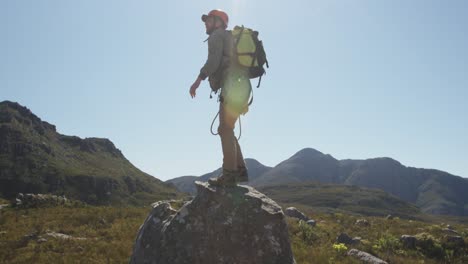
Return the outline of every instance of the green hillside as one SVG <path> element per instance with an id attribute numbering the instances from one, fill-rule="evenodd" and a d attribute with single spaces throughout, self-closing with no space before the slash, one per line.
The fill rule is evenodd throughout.
<path id="1" fill-rule="evenodd" d="M 351 214 L 356 214 L 378 216 L 386 216 L 390 214 L 396 216 L 407 218 L 415 218 L 420 216 L 421 212 L 417 207 L 383 191 L 376 189 L 370 189 L 361 187 L 344 185 L 330 184 L 323 184 L 311 182 L 305 183 L 293 183 L 260 187 L 259 190 L 280 203 L 313 209 L 313 211 L 330 212 L 343 212 Z"/>
<path id="2" fill-rule="evenodd" d="M 139 205 L 148 204 L 157 200 L 178 197 L 179 193 L 176 189 L 141 171 L 129 162 L 110 140 L 102 138 L 88 138 L 84 139 L 74 136 L 69 136 L 58 134 L 54 126 L 41 120 L 28 109 L 16 103 L 5 101 L 0 103 L 0 196 L 10 199 L 20 192 L 25 193 L 50 193 L 64 195 L 92 204 L 104 205 L 108 204 L 117 205 Z"/>

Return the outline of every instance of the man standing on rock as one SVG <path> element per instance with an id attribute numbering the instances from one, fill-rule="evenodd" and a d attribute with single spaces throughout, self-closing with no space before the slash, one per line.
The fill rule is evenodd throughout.
<path id="1" fill-rule="evenodd" d="M 190 88 L 190 94 L 193 99 L 196 95 L 196 90 L 202 81 L 209 77 L 210 85 L 215 92 L 221 87 L 221 92 L 219 96 L 219 123 L 218 132 L 221 139 L 223 158 L 222 173 L 218 178 L 209 180 L 210 184 L 216 186 L 235 186 L 237 182 L 248 181 L 248 174 L 241 150 L 237 139 L 234 134 L 235 123 L 241 114 L 245 114 L 248 110 L 248 100 L 250 96 L 251 90 L 248 68 L 241 66 L 234 57 L 234 42 L 230 31 L 226 30 L 228 23 L 228 15 L 224 12 L 220 10 L 212 10 L 206 15 L 202 15 L 202 20 L 205 24 L 207 34 L 209 35 L 208 40 L 208 57 L 197 78 Z"/>

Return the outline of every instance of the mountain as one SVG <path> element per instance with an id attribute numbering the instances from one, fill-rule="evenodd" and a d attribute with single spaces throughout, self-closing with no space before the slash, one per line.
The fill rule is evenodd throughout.
<path id="1" fill-rule="evenodd" d="M 0 105 L 0 197 L 11 198 L 20 192 L 27 193 L 50 193 L 59 194 L 93 204 L 134 205 L 148 204 L 161 199 L 174 198 L 179 196 L 180 192 L 173 187 L 141 171 L 130 163 L 110 140 L 102 138 L 88 138 L 84 139 L 74 136 L 61 135 L 56 130 L 55 126 L 43 121 L 27 108 L 11 101 L 2 101 Z"/>
<path id="2" fill-rule="evenodd" d="M 263 174 L 251 179 L 252 186 L 259 186 L 275 184 L 310 181 L 316 181 L 326 183 L 340 183 L 339 174 L 339 162 L 330 155 L 326 155 L 314 149 L 307 148 L 298 152 L 290 158 L 282 162 L 270 170 Z"/>
<path id="3" fill-rule="evenodd" d="M 198 177 L 196 176 L 183 176 L 168 180 L 165 182 L 172 184 L 180 191 L 194 195 L 196 191 L 195 181 L 208 181 L 208 179 L 216 177 L 221 174 L 222 169 L 219 168 L 211 172 Z M 266 166 L 262 164 L 256 160 L 248 158 L 244 160 L 249 171 L 249 176 L 250 180 L 255 180 L 258 176 L 262 175 L 267 171 L 271 169 L 271 167 Z"/>
<path id="4" fill-rule="evenodd" d="M 296 153 L 288 159 L 271 168 L 267 168 L 259 173 L 249 170 L 250 178 L 249 185 L 256 187 L 293 183 L 316 182 L 332 184 L 352 185 L 382 190 L 419 207 L 423 212 L 433 214 L 468 216 L 468 180 L 439 170 L 408 167 L 393 159 L 386 157 L 361 160 L 346 159 L 338 160 L 328 154 L 324 154 L 312 148 L 305 148 Z"/>
<path id="5" fill-rule="evenodd" d="M 298 182 L 298 179 L 305 181 L 315 181 L 323 183 L 336 183 L 380 189 L 418 206 L 426 213 L 456 215 L 468 215 L 468 182 L 461 177 L 452 175 L 442 171 L 431 169 L 422 169 L 405 166 L 393 159 L 385 157 L 362 160 L 338 160 L 313 149 L 303 149 L 287 160 L 282 162 L 272 169 L 251 182 L 251 186 L 262 186 L 268 184 Z"/>

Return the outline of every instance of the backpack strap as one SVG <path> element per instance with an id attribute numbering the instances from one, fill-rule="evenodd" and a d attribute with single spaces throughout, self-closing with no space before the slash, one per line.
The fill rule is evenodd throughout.
<path id="1" fill-rule="evenodd" d="M 258 89 L 261 83 L 261 80 L 263 75 L 262 74 L 259 78 L 258 85 L 256 86 Z M 252 99 L 253 99 L 253 98 L 252 97 Z"/>
<path id="2" fill-rule="evenodd" d="M 236 54 L 239 54 L 237 53 L 237 49 L 238 41 L 239 43 L 241 37 L 244 30 L 244 26 L 242 25 L 241 29 L 236 40 L 235 47 L 234 45 Z"/>

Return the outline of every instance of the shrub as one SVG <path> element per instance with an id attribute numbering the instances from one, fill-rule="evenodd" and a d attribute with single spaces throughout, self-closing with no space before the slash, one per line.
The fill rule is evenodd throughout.
<path id="1" fill-rule="evenodd" d="M 337 244 L 333 244 L 332 247 L 336 253 L 343 255 L 347 252 L 348 249 L 344 243 L 341 243 Z"/>
<path id="2" fill-rule="evenodd" d="M 416 244 L 417 248 L 425 255 L 430 258 L 439 258 L 437 259 L 443 258 L 445 254 L 443 249 L 439 241 L 437 240 L 431 235 L 427 233 L 420 233 L 416 235 L 416 240 L 417 238 Z"/>
<path id="3" fill-rule="evenodd" d="M 399 249 L 401 248 L 401 243 L 398 238 L 390 234 L 384 234 L 383 236 L 378 239 L 376 243 L 372 248 L 379 251 L 383 251 L 388 253 L 391 252 L 395 252 Z"/>
<path id="4" fill-rule="evenodd" d="M 300 221 L 299 224 L 299 236 L 301 237 L 302 241 L 308 245 L 310 245 L 319 238 L 318 235 L 314 233 L 313 227 L 309 226 L 306 222 L 302 221 Z"/>

